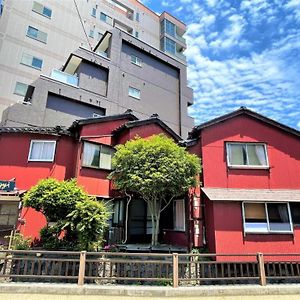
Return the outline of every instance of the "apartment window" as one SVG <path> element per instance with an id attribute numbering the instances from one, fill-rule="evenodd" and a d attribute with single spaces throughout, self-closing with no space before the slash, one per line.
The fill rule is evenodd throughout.
<path id="1" fill-rule="evenodd" d="M 94 31 L 95 30 L 91 29 L 90 28 L 89 37 L 94 38 Z"/>
<path id="2" fill-rule="evenodd" d="M 112 23 L 112 18 L 102 12 L 100 14 L 100 20 L 101 20 L 111 25 Z"/>
<path id="3" fill-rule="evenodd" d="M 139 32 L 137 30 L 135 33 L 135 37 L 138 38 L 139 38 Z"/>
<path id="4" fill-rule="evenodd" d="M 139 22 L 140 20 L 140 15 L 137 11 L 136 16 L 136 21 Z"/>
<path id="5" fill-rule="evenodd" d="M 114 148 L 105 145 L 86 142 L 84 142 L 83 159 L 83 166 L 85 167 L 89 167 L 105 169 L 110 170 L 111 168 L 111 160 L 113 155 L 115 151 Z"/>
<path id="6" fill-rule="evenodd" d="M 1 16 L 3 12 L 3 8 L 4 4 L 3 6 L 3 0 L 0 0 L 0 16 Z"/>
<path id="7" fill-rule="evenodd" d="M 92 13 L 90 14 L 94 17 L 96 17 L 96 8 L 92 8 Z"/>
<path id="8" fill-rule="evenodd" d="M 182 199 L 178 200 L 174 200 L 174 229 L 180 231 L 185 231 L 185 215 L 184 204 L 184 200 Z"/>
<path id="9" fill-rule="evenodd" d="M 131 63 L 136 64 L 134 65 L 142 66 L 142 59 L 134 55 L 131 55 Z"/>
<path id="10" fill-rule="evenodd" d="M 140 90 L 132 87 L 129 87 L 128 95 L 134 98 L 139 99 L 140 99 L 140 94 L 141 94 Z"/>
<path id="11" fill-rule="evenodd" d="M 41 59 L 25 53 L 22 56 L 21 60 L 21 64 L 23 64 L 27 66 L 29 66 L 36 69 L 41 70 L 43 62 L 43 60 Z"/>
<path id="12" fill-rule="evenodd" d="M 47 43 L 47 33 L 41 31 L 31 26 L 28 26 L 27 32 L 27 36 L 34 39 L 44 43 Z"/>
<path id="13" fill-rule="evenodd" d="M 227 162 L 229 167 L 255 167 L 259 168 L 260 167 L 264 168 L 268 167 L 268 161 L 266 148 L 266 144 L 256 143 L 227 143 Z"/>
<path id="14" fill-rule="evenodd" d="M 42 140 L 32 140 L 30 146 L 28 161 L 35 161 L 52 162 L 54 159 L 56 143 L 56 141 Z"/>
<path id="15" fill-rule="evenodd" d="M 32 11 L 33 11 L 42 15 L 48 18 L 51 18 L 52 14 L 52 10 L 49 8 L 35 1 L 33 3 Z"/>
<path id="16" fill-rule="evenodd" d="M 16 82 L 15 88 L 14 90 L 14 94 L 22 96 L 25 96 L 28 88 L 28 85 L 20 82 Z"/>
<path id="17" fill-rule="evenodd" d="M 99 41 L 102 37 L 104 35 L 100 32 L 98 32 L 98 39 Z"/>
<path id="18" fill-rule="evenodd" d="M 289 204 L 287 203 L 249 203 L 245 202 L 243 205 L 243 215 L 244 229 L 245 233 L 292 233 L 292 223 Z"/>
<path id="19" fill-rule="evenodd" d="M 176 43 L 172 40 L 168 38 L 165 38 L 165 51 L 170 52 L 168 53 L 175 54 L 176 52 Z"/>
<path id="20" fill-rule="evenodd" d="M 171 22 L 167 20 L 165 20 L 166 24 L 165 22 L 165 27 L 166 33 L 172 36 L 175 36 L 176 34 L 176 28 L 175 24 L 174 24 Z"/>

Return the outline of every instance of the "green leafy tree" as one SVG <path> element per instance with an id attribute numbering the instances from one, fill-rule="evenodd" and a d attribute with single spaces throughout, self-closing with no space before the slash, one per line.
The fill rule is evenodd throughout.
<path id="1" fill-rule="evenodd" d="M 127 193 L 134 193 L 146 201 L 151 214 L 152 228 L 152 235 L 151 244 L 154 245 L 158 244 L 158 238 L 160 218 L 161 213 L 172 201 L 176 197 L 181 196 L 191 188 L 197 185 L 197 176 L 200 171 L 200 159 L 195 155 L 189 154 L 185 148 L 179 146 L 172 140 L 163 135 L 156 135 L 147 139 L 137 138 L 128 142 L 124 145 L 119 145 L 112 161 L 113 171 L 108 177 L 114 180 L 115 187 Z"/>
<path id="2" fill-rule="evenodd" d="M 55 222 L 55 225 L 48 225 L 41 230 L 41 243 L 47 249 L 53 250 L 61 248 L 80 250 L 92 250 L 94 245 L 100 245 L 103 240 L 104 231 L 107 226 L 109 215 L 108 209 L 104 203 L 97 201 L 95 197 L 89 196 L 82 188 L 78 186 L 76 180 L 59 181 L 52 178 L 48 178 L 40 181 L 27 192 L 24 197 L 24 206 L 31 207 L 44 214 L 48 222 Z"/>

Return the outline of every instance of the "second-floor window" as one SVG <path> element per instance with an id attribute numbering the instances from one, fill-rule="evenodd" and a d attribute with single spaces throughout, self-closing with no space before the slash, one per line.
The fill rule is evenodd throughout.
<path id="1" fill-rule="evenodd" d="M 84 167 L 88 167 L 111 170 L 111 160 L 115 150 L 114 148 L 104 145 L 100 144 L 96 144 L 88 142 L 84 142 L 83 155 L 83 162 L 82 164 Z"/>
<path id="2" fill-rule="evenodd" d="M 227 163 L 229 167 L 247 167 L 252 168 L 250 167 L 264 168 L 268 167 L 268 159 L 267 154 L 266 145 L 261 143 L 226 143 L 227 153 Z"/>
<path id="3" fill-rule="evenodd" d="M 44 140 L 32 140 L 30 146 L 28 161 L 35 161 L 52 162 L 54 159 L 56 143 L 56 141 Z"/>

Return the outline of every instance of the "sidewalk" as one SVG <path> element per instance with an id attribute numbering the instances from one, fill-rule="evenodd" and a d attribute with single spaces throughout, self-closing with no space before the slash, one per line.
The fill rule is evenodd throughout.
<path id="1" fill-rule="evenodd" d="M 109 300 L 121 299 L 122 300 L 147 300 L 160 299 L 177 300 L 181 298 L 192 300 L 210 299 L 223 300 L 227 300 L 231 299 L 236 300 L 242 299 L 269 300 L 273 299 L 288 300 L 300 300 L 300 284 L 292 284 L 270 285 L 264 287 L 257 285 L 214 286 L 192 287 L 180 287 L 175 289 L 171 287 L 132 286 L 121 286 L 87 285 L 80 287 L 74 284 L 59 284 L 15 283 L 0 284 L 0 299 L 11 300 L 65 300 L 82 300 L 84 299 L 95 300 L 102 296 Z"/>

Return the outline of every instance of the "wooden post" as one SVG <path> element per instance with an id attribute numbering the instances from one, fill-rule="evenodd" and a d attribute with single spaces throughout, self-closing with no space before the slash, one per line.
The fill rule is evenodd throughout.
<path id="1" fill-rule="evenodd" d="M 80 254 L 79 270 L 78 275 L 78 285 L 82 286 L 84 283 L 85 270 L 86 258 L 86 251 L 81 251 Z"/>
<path id="2" fill-rule="evenodd" d="M 173 253 L 173 287 L 176 288 L 178 287 L 178 280 L 179 282 L 178 277 L 178 253 Z"/>
<path id="3" fill-rule="evenodd" d="M 260 285 L 265 286 L 266 284 L 266 277 L 264 263 L 264 258 L 262 253 L 257 253 L 258 269 L 259 275 Z"/>

